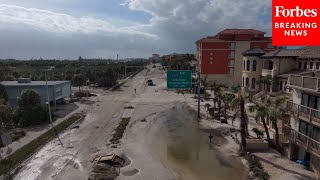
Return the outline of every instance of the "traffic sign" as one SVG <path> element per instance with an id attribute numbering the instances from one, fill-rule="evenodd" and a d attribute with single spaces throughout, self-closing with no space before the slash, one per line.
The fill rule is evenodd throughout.
<path id="1" fill-rule="evenodd" d="M 3 145 L 7 146 L 8 145 L 12 143 L 12 141 L 11 136 L 7 133 L 3 133 L 1 136 L 1 138 Z"/>
<path id="2" fill-rule="evenodd" d="M 192 71 L 190 70 L 168 70 L 167 73 L 167 88 L 172 89 L 190 89 L 192 86 Z"/>

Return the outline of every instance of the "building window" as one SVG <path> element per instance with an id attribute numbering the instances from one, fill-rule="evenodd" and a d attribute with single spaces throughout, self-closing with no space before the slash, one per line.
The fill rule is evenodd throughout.
<path id="1" fill-rule="evenodd" d="M 246 70 L 249 71 L 250 71 L 250 60 L 247 60 Z"/>
<path id="2" fill-rule="evenodd" d="M 252 84 L 251 85 L 253 90 L 255 90 L 256 80 L 255 78 L 252 78 Z"/>
<path id="3" fill-rule="evenodd" d="M 228 57 L 230 59 L 234 59 L 235 57 L 235 52 L 233 51 L 231 51 Z"/>
<path id="4" fill-rule="evenodd" d="M 242 81 L 242 87 L 245 87 L 245 78 L 243 76 Z"/>
<path id="5" fill-rule="evenodd" d="M 213 54 L 214 53 L 210 53 L 211 57 Z"/>
<path id="6" fill-rule="evenodd" d="M 258 38 L 258 34 L 254 34 L 254 38 Z"/>
<path id="7" fill-rule="evenodd" d="M 310 70 L 313 70 L 313 62 L 310 62 L 309 67 Z"/>
<path id="8" fill-rule="evenodd" d="M 272 43 L 268 43 L 267 48 L 272 49 L 273 47 Z"/>
<path id="9" fill-rule="evenodd" d="M 253 60 L 252 71 L 256 71 L 256 60 Z"/>
<path id="10" fill-rule="evenodd" d="M 235 61 L 234 60 L 230 60 L 228 66 L 230 67 L 234 67 L 235 65 Z"/>
<path id="11" fill-rule="evenodd" d="M 249 78 L 247 76 L 246 81 L 246 86 L 250 85 L 249 84 Z"/>
<path id="12" fill-rule="evenodd" d="M 230 49 L 232 50 L 236 49 L 235 48 L 236 43 L 232 42 L 230 45 Z"/>
<path id="13" fill-rule="evenodd" d="M 234 68 L 229 68 L 229 73 L 230 75 L 234 75 Z"/>
<path id="14" fill-rule="evenodd" d="M 316 69 L 319 70 L 320 62 L 317 62 L 316 65 Z"/>
<path id="15" fill-rule="evenodd" d="M 282 81 L 280 81 L 279 88 L 281 91 L 283 89 L 283 85 Z"/>
<path id="16" fill-rule="evenodd" d="M 299 62 L 298 65 L 298 69 L 302 69 L 302 62 Z"/>
<path id="17" fill-rule="evenodd" d="M 246 60 L 244 60 L 243 63 L 243 70 L 247 69 L 246 68 Z"/>
<path id="18" fill-rule="evenodd" d="M 306 70 L 307 68 L 307 62 L 304 62 L 304 68 L 302 69 Z"/>

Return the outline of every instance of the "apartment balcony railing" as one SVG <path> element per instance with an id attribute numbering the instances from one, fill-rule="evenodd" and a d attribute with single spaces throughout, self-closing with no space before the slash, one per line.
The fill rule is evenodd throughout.
<path id="1" fill-rule="evenodd" d="M 316 126 L 320 127 L 320 111 L 312 108 L 297 104 L 290 101 L 288 101 L 287 104 L 287 110 L 292 113 L 295 114 L 298 118 Z"/>
<path id="2" fill-rule="evenodd" d="M 320 87 L 320 78 L 314 77 L 305 76 L 299 75 L 290 75 L 289 78 L 288 86 L 291 87 L 289 86 L 295 87 L 307 89 L 317 91 L 319 91 Z"/>
<path id="3" fill-rule="evenodd" d="M 285 125 L 284 128 L 284 133 L 290 141 L 299 146 L 303 148 L 308 152 L 320 157 L 320 142 L 317 141 L 297 131 L 296 131 L 288 126 Z"/>
<path id="4" fill-rule="evenodd" d="M 273 70 L 263 69 L 262 70 L 262 76 L 268 76 L 269 75 L 273 77 Z"/>

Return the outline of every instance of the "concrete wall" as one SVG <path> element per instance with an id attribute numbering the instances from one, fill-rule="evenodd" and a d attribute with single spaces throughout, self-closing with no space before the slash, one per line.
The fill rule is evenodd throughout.
<path id="1" fill-rule="evenodd" d="M 242 53 L 250 49 L 250 42 L 242 41 L 238 41 L 236 42 L 235 59 L 234 78 L 234 80 L 236 84 L 240 84 L 242 83 L 242 79 L 243 63 L 243 57 Z"/>
<path id="2" fill-rule="evenodd" d="M 225 84 L 223 85 L 230 86 L 228 87 L 239 85 L 234 82 L 233 77 L 232 75 L 218 75 L 206 74 L 202 74 L 201 77 L 202 79 L 206 77 L 204 76 L 207 76 L 207 82 L 209 82 L 211 84 L 215 81 L 220 84 Z"/>
<path id="3" fill-rule="evenodd" d="M 311 167 L 318 176 L 319 178 L 320 176 L 320 158 L 318 158 L 318 157 L 311 154 L 310 159 L 310 163 Z"/>

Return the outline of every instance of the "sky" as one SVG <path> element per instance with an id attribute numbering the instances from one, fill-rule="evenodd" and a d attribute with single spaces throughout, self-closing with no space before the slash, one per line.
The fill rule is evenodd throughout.
<path id="1" fill-rule="evenodd" d="M 45 58 L 64 59 L 74 59 L 80 56 L 87 58 L 110 58 L 115 59 L 118 53 L 120 58 L 128 58 L 149 57 L 154 53 L 162 54 L 181 53 L 196 53 L 195 41 L 203 37 L 214 35 L 225 28 L 251 28 L 261 30 L 271 35 L 271 0 L 0 0 L 0 58 L 31 59 Z"/>

